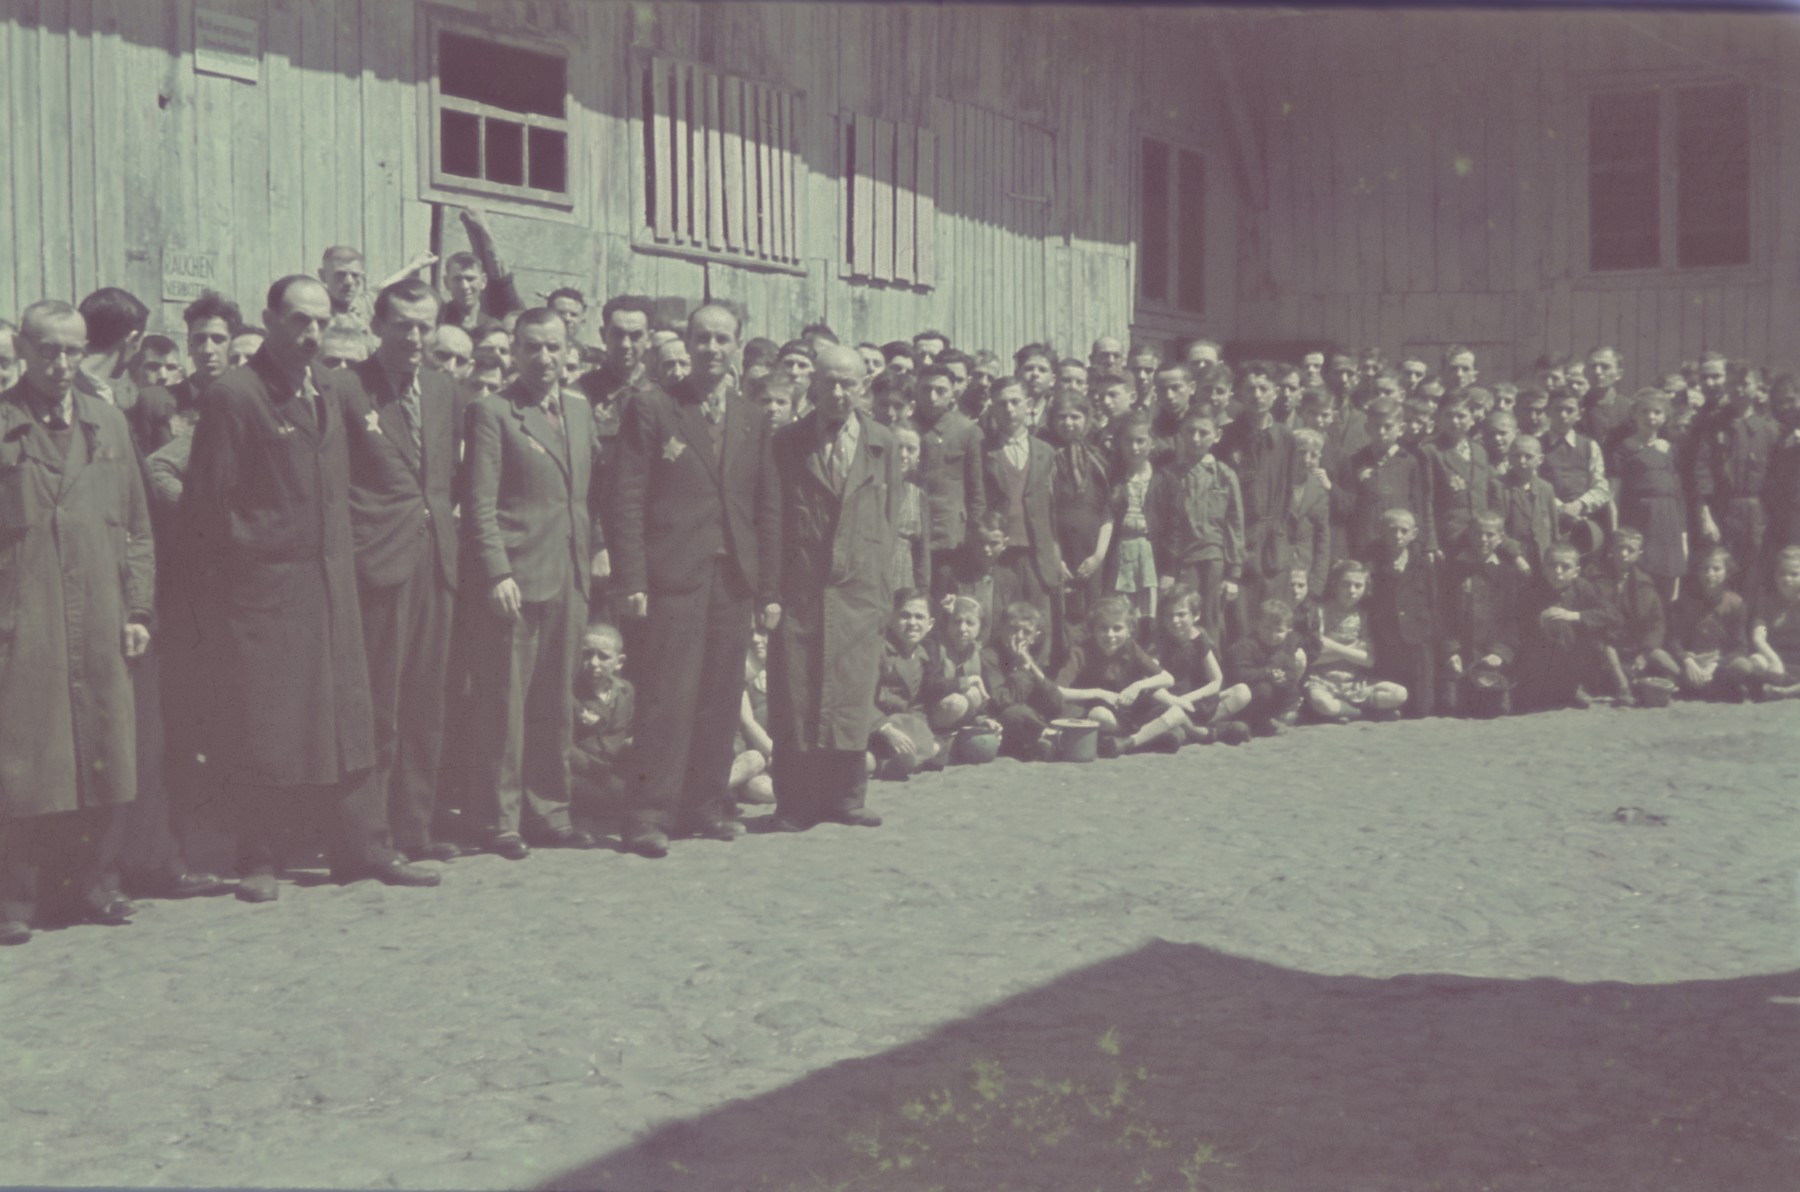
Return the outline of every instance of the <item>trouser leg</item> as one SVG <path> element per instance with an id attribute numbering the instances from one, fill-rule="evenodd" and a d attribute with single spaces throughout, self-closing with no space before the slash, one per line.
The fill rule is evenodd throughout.
<path id="1" fill-rule="evenodd" d="M 560 596 L 544 603 L 538 612 L 536 640 L 525 675 L 520 771 L 526 819 L 534 830 L 559 833 L 570 828 L 568 751 L 572 743 L 575 665 L 587 603 L 573 584 Z"/>

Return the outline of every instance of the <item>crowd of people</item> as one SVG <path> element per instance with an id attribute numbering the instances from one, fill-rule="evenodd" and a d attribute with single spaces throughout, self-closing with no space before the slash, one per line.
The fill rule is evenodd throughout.
<path id="1" fill-rule="evenodd" d="M 150 332 L 146 304 L 120 288 L 31 304 L 0 333 L 0 942 L 19 943 L 46 924 L 128 922 L 134 897 L 277 898 L 283 868 L 322 849 L 334 878 L 429 887 L 459 853 L 618 846 L 659 858 L 679 839 L 734 840 L 755 803 L 776 831 L 881 823 L 865 804 L 870 782 L 1003 755 L 1030 761 L 1248 742 L 1302 724 L 1705 699 L 1779 699 L 1800 695 L 1800 379 L 1711 353 L 1629 388 L 1616 350 L 1540 360 L 1525 378 L 1487 381 L 1472 350 L 1452 346 L 1438 362 L 1327 346 L 1292 361 L 1232 360 L 1204 339 L 1173 355 L 1102 336 L 1083 360 L 1034 342 L 1003 358 L 931 329 L 889 344 L 844 344 L 822 323 L 786 341 L 749 337 L 738 311 L 706 301 L 669 326 L 648 297 L 606 300 L 592 347 L 585 296 L 562 288 L 527 309 L 478 213 L 465 214 L 473 251 L 408 267 L 372 288 L 354 248 L 329 249 L 317 272 L 275 280 L 253 320 L 231 298 L 207 292 L 185 309 L 186 344 Z M 236 847 L 236 884 L 187 864 L 203 807 Z"/>

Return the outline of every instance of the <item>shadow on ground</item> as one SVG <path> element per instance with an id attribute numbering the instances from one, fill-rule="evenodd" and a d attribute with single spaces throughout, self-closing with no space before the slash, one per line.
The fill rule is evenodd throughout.
<path id="1" fill-rule="evenodd" d="M 1377 979 L 1301 973 L 1191 945 L 1159 943 L 1067 976 L 888 1053 L 838 1064 L 771 1093 L 669 1126 L 552 1181 L 545 1188 L 630 1192 L 755 1189 L 1028 1192 L 1213 1189 L 1277 1192 L 1460 1189 L 1602 1192 L 1794 1190 L 1800 1178 L 1800 973 L 1652 986 L 1424 975 Z"/>

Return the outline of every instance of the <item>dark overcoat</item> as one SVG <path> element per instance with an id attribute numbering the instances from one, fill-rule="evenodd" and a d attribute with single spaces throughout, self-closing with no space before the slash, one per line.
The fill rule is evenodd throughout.
<path id="1" fill-rule="evenodd" d="M 123 651 L 124 626 L 134 617 L 149 622 L 154 600 L 154 549 L 145 492 L 126 420 L 116 408 L 78 391 L 71 395 L 74 430 L 66 457 L 59 457 L 48 431 L 35 419 L 23 381 L 0 396 L 0 821 L 126 803 L 135 795 L 134 689 Z"/>
<path id="2" fill-rule="evenodd" d="M 194 438 L 180 512 L 196 575 L 196 598 L 204 606 L 198 647 L 209 686 L 208 757 L 218 759 L 225 782 L 265 786 L 330 785 L 375 763 L 372 711 L 358 601 L 349 501 L 349 461 L 339 388 L 321 385 L 316 405 L 291 392 L 266 349 L 210 387 Z"/>
<path id="3" fill-rule="evenodd" d="M 773 452 L 781 500 L 780 622 L 772 644 L 769 696 L 772 735 L 778 744 L 801 750 L 864 750 L 875 718 L 874 695 L 892 596 L 887 565 L 893 554 L 901 493 L 900 463 L 891 432 L 858 412 L 859 438 L 840 497 L 819 457 L 820 420 L 816 411 L 774 433 Z"/>

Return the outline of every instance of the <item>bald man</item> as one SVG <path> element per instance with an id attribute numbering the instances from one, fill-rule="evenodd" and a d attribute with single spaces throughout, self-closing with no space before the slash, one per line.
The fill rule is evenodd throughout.
<path id="1" fill-rule="evenodd" d="M 9 632 L 0 636 L 0 943 L 23 943 L 34 925 L 77 920 L 124 924 L 131 907 L 109 889 L 101 844 L 116 808 L 135 797 L 133 683 L 126 664 L 148 648 L 154 589 L 154 557 L 147 501 L 125 417 L 106 401 L 81 390 L 76 381 L 89 342 L 85 320 L 67 303 L 45 300 L 25 309 L 18 338 L 25 378 L 0 395 L 0 542 L 0 585 Z"/>
<path id="2" fill-rule="evenodd" d="M 647 858 L 666 855 L 671 834 L 730 841 L 741 828 L 730 816 L 727 787 L 753 615 L 760 607 L 765 627 L 780 620 L 775 594 L 779 561 L 779 517 L 770 458 L 768 417 L 739 392 L 732 378 L 739 342 L 739 320 L 730 309 L 709 303 L 691 314 L 684 344 L 692 372 L 665 385 L 647 381 L 627 398 L 621 424 L 612 497 L 617 590 L 628 615 L 647 619 L 638 660 L 640 729 L 625 844 Z"/>

